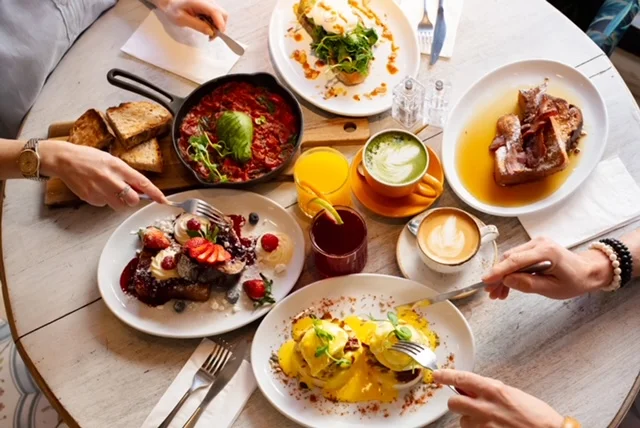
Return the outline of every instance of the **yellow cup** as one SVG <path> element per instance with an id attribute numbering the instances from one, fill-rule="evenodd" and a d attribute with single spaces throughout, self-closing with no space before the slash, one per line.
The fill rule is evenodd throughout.
<path id="1" fill-rule="evenodd" d="M 298 159 L 294 167 L 294 179 L 296 186 L 299 207 L 305 215 L 312 217 L 323 208 L 316 205 L 308 206 L 310 201 L 316 197 L 316 193 L 334 205 L 351 206 L 351 190 L 349 178 L 349 163 L 345 156 L 337 150 L 326 147 L 319 147 L 303 152 Z"/>
<path id="2" fill-rule="evenodd" d="M 391 129 L 382 131 L 374 135 L 368 140 L 363 149 L 363 169 L 365 178 L 370 187 L 377 193 L 385 197 L 394 198 L 400 198 L 415 193 L 428 198 L 436 198 L 442 191 L 443 187 L 439 180 L 431 175 L 427 174 L 430 159 L 429 152 L 420 139 L 415 135 L 409 132 L 399 129 Z M 398 133 L 403 135 L 418 142 L 424 151 L 427 160 L 424 169 L 411 181 L 399 184 L 385 182 L 375 176 L 369 169 L 365 160 L 368 147 L 379 137 L 393 133 Z"/>

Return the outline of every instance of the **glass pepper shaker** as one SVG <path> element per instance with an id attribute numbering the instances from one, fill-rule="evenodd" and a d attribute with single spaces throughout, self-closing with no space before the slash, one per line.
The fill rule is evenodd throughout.
<path id="1" fill-rule="evenodd" d="M 408 75 L 403 81 L 398 84 L 393 90 L 392 117 L 406 128 L 409 129 L 423 118 L 424 110 L 425 87 L 415 79 Z"/>
<path id="2" fill-rule="evenodd" d="M 448 114 L 449 103 L 451 92 L 451 83 L 440 79 L 436 79 L 434 80 L 430 80 L 427 85 L 426 114 L 426 122 L 430 125 L 442 128 L 445 126 Z"/>

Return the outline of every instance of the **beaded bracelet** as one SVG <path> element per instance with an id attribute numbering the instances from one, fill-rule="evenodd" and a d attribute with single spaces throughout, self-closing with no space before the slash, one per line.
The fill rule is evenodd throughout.
<path id="1" fill-rule="evenodd" d="M 622 287 L 631 281 L 632 277 L 633 269 L 633 260 L 630 252 L 626 245 L 616 239 L 607 238 L 600 241 L 612 247 L 618 257 L 618 261 L 620 262 L 621 276 L 621 285 Z"/>
<path id="2" fill-rule="evenodd" d="M 613 247 L 603 242 L 594 242 L 589 245 L 589 249 L 593 249 L 598 250 L 605 254 L 609 259 L 613 268 L 613 278 L 611 283 L 606 287 L 602 289 L 605 291 L 614 291 L 620 288 L 622 280 L 621 274 L 622 272 L 618 258 L 618 256 Z"/>

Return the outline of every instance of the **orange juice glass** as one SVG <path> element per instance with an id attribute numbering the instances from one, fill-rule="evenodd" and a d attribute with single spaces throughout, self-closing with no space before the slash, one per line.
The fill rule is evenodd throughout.
<path id="1" fill-rule="evenodd" d="M 337 150 L 326 147 L 319 147 L 304 152 L 297 160 L 294 169 L 294 178 L 296 185 L 299 207 L 307 216 L 312 217 L 323 209 L 315 204 L 308 206 L 310 201 L 316 197 L 313 190 L 323 193 L 322 197 L 334 205 L 351 206 L 351 191 L 349 179 L 349 163 L 345 156 Z M 307 183 L 314 189 L 312 190 L 302 185 Z"/>

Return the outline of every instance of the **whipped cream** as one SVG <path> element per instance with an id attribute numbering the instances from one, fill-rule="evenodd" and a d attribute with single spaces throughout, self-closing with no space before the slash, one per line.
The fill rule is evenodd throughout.
<path id="1" fill-rule="evenodd" d="M 260 263 L 271 268 L 277 268 L 278 273 L 282 273 L 291 259 L 293 254 L 293 245 L 291 239 L 287 234 L 280 232 L 268 232 L 278 237 L 278 246 L 274 251 L 270 252 L 265 251 L 260 243 L 259 239 L 256 246 L 257 259 Z"/>
<path id="2" fill-rule="evenodd" d="M 307 18 L 311 19 L 316 26 L 321 26 L 329 33 L 342 35 L 355 29 L 358 23 L 358 17 L 353 11 L 347 0 L 317 0 L 315 3 L 305 14 Z"/>
<path id="3" fill-rule="evenodd" d="M 163 269 L 161 265 L 163 260 L 168 256 L 175 257 L 177 251 L 171 248 L 167 248 L 159 252 L 153 258 L 151 262 L 150 269 L 151 274 L 156 280 L 160 281 L 164 281 L 175 278 L 180 277 L 176 268 L 169 270 Z"/>
<path id="4" fill-rule="evenodd" d="M 201 229 L 209 226 L 210 222 L 205 218 L 186 213 L 182 213 L 175 221 L 173 233 L 175 238 L 177 242 L 183 245 L 191 238 L 188 233 L 187 223 L 191 219 L 195 218 L 199 221 L 201 225 Z"/>
<path id="5" fill-rule="evenodd" d="M 445 258 L 455 258 L 460 256 L 465 246 L 465 236 L 462 230 L 459 230 L 457 226 L 457 218 L 451 214 L 443 224 L 439 225 L 432 230 L 428 237 L 427 246 L 436 254 Z"/>

